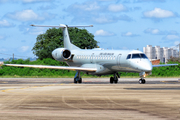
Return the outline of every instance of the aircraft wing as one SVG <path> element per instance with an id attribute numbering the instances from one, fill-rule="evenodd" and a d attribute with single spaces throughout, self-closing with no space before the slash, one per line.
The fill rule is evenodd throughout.
<path id="1" fill-rule="evenodd" d="M 23 67 L 38 68 L 45 69 L 43 68 L 52 69 L 59 69 L 70 70 L 85 71 L 95 72 L 97 69 L 98 68 L 90 68 L 80 67 L 76 67 L 62 66 L 55 66 L 41 65 L 30 65 L 16 64 L 3 64 L 6 66 Z"/>
<path id="2" fill-rule="evenodd" d="M 171 66 L 175 66 L 179 64 L 161 64 L 159 65 L 152 65 L 152 67 L 158 67 Z"/>

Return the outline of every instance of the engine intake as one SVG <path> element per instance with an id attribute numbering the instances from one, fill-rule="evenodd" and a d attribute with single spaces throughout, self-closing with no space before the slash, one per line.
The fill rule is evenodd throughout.
<path id="1" fill-rule="evenodd" d="M 70 50 L 66 49 L 64 51 L 63 49 L 62 55 L 65 60 L 67 60 L 71 58 L 71 54 Z"/>
<path id="2" fill-rule="evenodd" d="M 65 48 L 59 48 L 55 49 L 52 53 L 53 58 L 59 61 L 69 60 L 71 57 L 71 51 L 69 49 Z"/>

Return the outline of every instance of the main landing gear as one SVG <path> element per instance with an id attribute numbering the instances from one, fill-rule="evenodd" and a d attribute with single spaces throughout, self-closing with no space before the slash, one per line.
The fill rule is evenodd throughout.
<path id="1" fill-rule="evenodd" d="M 77 71 L 75 76 L 74 79 L 74 83 L 82 83 L 82 78 L 80 77 L 80 73 L 81 72 Z"/>
<path id="2" fill-rule="evenodd" d="M 110 77 L 110 83 L 113 84 L 113 83 L 117 84 L 118 82 L 118 78 L 120 78 L 119 74 L 118 73 L 114 73 L 114 77 Z"/>

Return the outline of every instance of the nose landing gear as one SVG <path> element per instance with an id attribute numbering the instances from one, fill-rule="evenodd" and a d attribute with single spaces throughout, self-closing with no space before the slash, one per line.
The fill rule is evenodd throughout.
<path id="1" fill-rule="evenodd" d="M 141 84 L 145 84 L 146 82 L 146 80 L 142 78 L 139 80 L 140 85 Z"/>
<path id="2" fill-rule="evenodd" d="M 145 84 L 146 82 L 147 81 L 143 78 L 145 78 L 147 74 L 145 72 L 141 72 L 140 74 L 139 72 L 140 77 L 139 82 L 141 84 Z"/>

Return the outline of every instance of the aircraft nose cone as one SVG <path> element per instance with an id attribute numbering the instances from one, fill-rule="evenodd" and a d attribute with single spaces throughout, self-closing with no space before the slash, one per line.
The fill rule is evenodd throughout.
<path id="1" fill-rule="evenodd" d="M 147 72 L 153 71 L 152 70 L 152 66 L 151 62 L 149 62 L 143 65 L 143 70 Z"/>
<path id="2" fill-rule="evenodd" d="M 152 64 L 150 64 L 146 66 L 146 71 L 152 71 Z"/>

